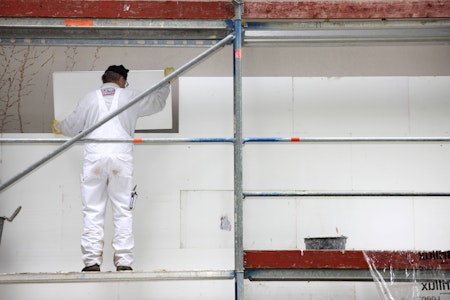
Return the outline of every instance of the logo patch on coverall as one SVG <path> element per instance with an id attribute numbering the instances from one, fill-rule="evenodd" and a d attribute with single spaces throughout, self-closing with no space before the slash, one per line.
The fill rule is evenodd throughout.
<path id="1" fill-rule="evenodd" d="M 101 89 L 102 95 L 105 96 L 113 96 L 115 93 L 115 88 L 109 87 L 107 88 L 105 88 Z"/>

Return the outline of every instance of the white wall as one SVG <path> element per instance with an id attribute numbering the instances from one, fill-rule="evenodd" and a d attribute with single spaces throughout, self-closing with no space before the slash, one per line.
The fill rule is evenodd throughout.
<path id="1" fill-rule="evenodd" d="M 162 70 L 169 65 L 178 68 L 201 53 L 206 48 L 178 47 L 116 47 L 26 46 L 2 46 L 1 51 L 3 60 L 0 60 L 0 69 L 4 70 L 0 79 L 0 121 L 0 131 L 4 133 L 49 133 L 51 122 L 54 117 L 53 102 L 53 90 L 52 73 L 62 71 L 104 71 L 110 64 L 123 64 L 131 70 Z M 434 44 L 391 44 L 387 45 L 373 44 L 354 46 L 336 45 L 338 46 L 247 47 L 243 47 L 243 76 L 291 76 L 300 77 L 323 76 L 329 77 L 340 76 L 450 76 L 450 44 L 432 43 Z M 233 76 L 233 51 L 231 45 L 225 47 L 203 62 L 187 72 L 185 76 L 205 77 L 224 76 Z"/>
<path id="2" fill-rule="evenodd" d="M 136 261 L 134 267 L 135 271 L 234 269 L 233 230 L 221 225 L 221 220 L 233 221 L 233 150 L 231 144 L 178 144 L 174 145 L 140 145 L 135 147 L 135 180 L 138 185 L 139 196 L 135 213 Z M 299 77 L 244 77 L 244 136 L 448 136 L 450 105 L 450 77 L 303 78 Z M 347 249 L 396 250 L 450 250 L 450 219 L 446 216 L 450 206 L 449 198 L 328 198 L 247 198 L 244 203 L 244 249 L 304 249 L 303 238 L 310 236 L 333 236 L 342 234 L 348 236 Z M 361 191 L 448 191 L 450 145 L 443 143 L 421 144 L 344 144 L 280 144 L 246 144 L 244 148 L 244 189 L 252 191 L 266 190 Z M 23 208 L 13 223 L 6 222 L 0 247 L 0 273 L 78 271 L 82 268 L 80 254 L 81 214 L 79 184 L 82 145 L 77 145 L 0 194 L 0 212 L 7 216 L 20 204 Z M 26 285 L 0 285 L 0 294 L 12 299 L 61 299 L 60 293 L 68 294 L 66 299 L 180 299 L 234 299 L 234 282 L 221 281 L 84 284 Z M 180 81 L 180 132 L 169 137 L 231 137 L 233 133 L 232 77 L 182 77 Z M 246 282 L 245 299 L 378 299 L 376 285 L 372 283 Z M 6 180 L 54 149 L 55 145 L 19 145 L 1 144 L 1 180 Z M 110 243 L 113 224 L 107 222 L 104 271 L 113 271 Z M 54 137 L 50 134 L 4 134 L 4 137 Z M 169 136 L 160 134 L 147 134 L 142 137 Z"/>

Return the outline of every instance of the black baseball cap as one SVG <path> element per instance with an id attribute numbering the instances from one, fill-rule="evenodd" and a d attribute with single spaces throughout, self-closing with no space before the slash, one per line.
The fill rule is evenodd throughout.
<path id="1" fill-rule="evenodd" d="M 127 77 L 129 70 L 127 69 L 122 65 L 112 65 L 108 67 L 108 68 L 105 72 L 111 71 L 119 74 L 125 78 L 126 81 Z"/>

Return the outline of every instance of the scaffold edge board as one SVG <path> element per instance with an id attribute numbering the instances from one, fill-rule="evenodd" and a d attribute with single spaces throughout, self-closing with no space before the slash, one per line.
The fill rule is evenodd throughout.
<path id="1" fill-rule="evenodd" d="M 450 270 L 450 251 L 388 251 L 358 250 L 244 250 L 244 265 L 246 269 L 369 269 L 368 258 L 375 268 L 408 269 L 443 269 Z"/>
<path id="2" fill-rule="evenodd" d="M 144 0 L 129 1 L 105 0 L 89 1 L 67 0 L 1 0 L 0 5 L 0 16 L 9 17 L 47 17 L 86 18 L 146 18 L 153 19 L 157 18 L 166 19 L 228 19 L 234 17 L 234 7 L 231 1 L 166 1 Z M 288 0 L 268 1 L 249 0 L 245 2 L 243 17 L 247 19 L 355 19 L 420 18 L 441 18 L 450 17 L 450 0 L 406 0 L 402 1 L 382 0 L 369 0 L 365 1 L 349 0 L 336 1 L 326 0 L 286 1 Z"/>
<path id="3" fill-rule="evenodd" d="M 0 274 L 0 284 L 12 284 L 35 283 L 71 283 L 94 282 L 106 282 L 129 281 L 152 281 L 175 280 L 219 280 L 234 279 L 234 270 L 216 270 L 214 271 L 167 271 L 145 272 L 72 272 L 64 273 L 60 272 L 54 273 L 10 273 Z"/>

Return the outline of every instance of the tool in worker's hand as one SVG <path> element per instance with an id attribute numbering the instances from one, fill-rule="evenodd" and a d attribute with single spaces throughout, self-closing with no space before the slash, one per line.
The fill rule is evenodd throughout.
<path id="1" fill-rule="evenodd" d="M 135 185 L 131 193 L 130 203 L 129 205 L 129 209 L 132 210 L 134 208 L 136 199 L 137 199 L 138 195 L 136 191 L 137 185 Z"/>
<path id="2" fill-rule="evenodd" d="M 1 244 L 1 239 L 3 228 L 4 220 L 6 220 L 10 222 L 14 221 L 13 220 L 17 215 L 20 211 L 21 210 L 21 206 L 19 206 L 10 217 L 0 217 L 0 242 Z"/>

